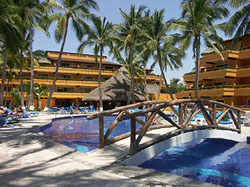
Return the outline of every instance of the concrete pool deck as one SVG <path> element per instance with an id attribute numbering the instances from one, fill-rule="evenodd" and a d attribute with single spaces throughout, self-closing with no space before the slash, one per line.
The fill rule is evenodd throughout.
<path id="1" fill-rule="evenodd" d="M 0 128 L 0 186 L 216 186 L 214 185 L 170 174 L 154 171 L 156 170 L 145 169 L 133 166 L 127 166 L 120 164 L 120 160 L 129 153 L 129 140 L 126 139 L 104 148 L 96 150 L 86 154 L 81 153 L 48 139 L 38 129 L 47 123 L 56 116 L 46 113 L 41 113 L 38 117 L 22 119 L 16 124 L 14 128 Z M 147 139 L 153 138 L 156 134 L 163 133 L 162 129 L 153 132 L 147 135 Z M 243 127 L 242 133 L 250 136 L 250 127 Z M 57 115 L 57 117 L 62 116 L 66 115 Z"/>

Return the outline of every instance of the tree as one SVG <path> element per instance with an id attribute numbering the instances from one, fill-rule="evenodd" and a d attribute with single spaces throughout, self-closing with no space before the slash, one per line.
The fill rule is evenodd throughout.
<path id="1" fill-rule="evenodd" d="M 237 10 L 235 14 L 225 23 L 224 24 L 224 29 L 225 33 L 231 36 L 235 35 L 234 36 L 234 39 L 233 39 L 231 47 L 233 47 L 236 42 L 240 40 L 241 40 L 241 46 L 242 48 L 244 43 L 244 39 L 250 32 L 250 26 L 249 28 L 250 22 L 250 0 L 230 0 L 229 2 L 231 6 L 235 8 L 240 8 L 238 7 L 243 6 L 238 10 Z M 222 2 L 227 2 L 224 0 L 222 0 Z"/>
<path id="2" fill-rule="evenodd" d="M 3 103 L 3 96 L 5 83 L 6 73 L 7 61 L 8 53 L 11 52 L 16 52 L 21 42 L 21 32 L 18 26 L 14 20 L 15 16 L 15 10 L 13 10 L 13 6 L 14 6 L 13 2 L 11 1 L 0 0 L 0 44 L 3 50 L 3 62 L 2 79 L 0 91 L 0 104 L 2 107 Z"/>
<path id="3" fill-rule="evenodd" d="M 94 16 L 93 18 L 92 16 L 93 27 L 94 25 L 93 29 L 88 32 L 88 38 L 80 44 L 78 52 L 82 53 L 86 46 L 90 45 L 94 45 L 93 52 L 94 50 L 95 57 L 95 61 L 97 62 L 99 61 L 99 71 L 98 81 L 99 95 L 100 109 L 102 112 L 103 108 L 102 94 L 101 87 L 101 74 L 103 55 L 104 51 L 104 47 L 109 46 L 109 48 L 112 44 L 112 38 L 111 33 L 113 28 L 112 23 L 106 21 L 106 17 L 105 16 L 102 20 L 100 17 Z M 100 52 L 100 61 L 99 59 L 98 61 L 98 55 Z"/>
<path id="4" fill-rule="evenodd" d="M 92 8 L 96 9 L 99 7 L 98 6 L 95 0 L 62 0 L 62 4 L 59 3 L 54 0 L 50 0 L 51 6 L 58 9 L 64 11 L 61 13 L 62 12 L 52 13 L 50 16 L 51 20 L 56 20 L 56 26 L 55 37 L 57 42 L 58 42 L 62 41 L 58 59 L 57 62 L 52 85 L 50 91 L 45 111 L 50 105 L 50 104 L 52 96 L 54 90 L 58 72 L 60 66 L 62 55 L 66 41 L 68 30 L 69 21 L 71 20 L 72 21 L 72 25 L 78 39 L 78 41 L 82 39 L 84 35 L 84 31 L 83 28 L 88 31 L 89 31 L 89 26 L 83 19 L 90 16 L 89 9 Z"/>
<path id="5" fill-rule="evenodd" d="M 131 79 L 130 88 L 128 96 L 128 100 L 127 104 L 128 104 L 132 101 L 133 104 L 135 102 L 134 91 L 135 77 L 134 79 L 135 74 L 133 64 L 134 58 L 138 58 L 142 55 L 144 51 L 141 52 L 136 56 L 138 46 L 142 45 L 144 44 L 140 42 L 140 38 L 142 31 L 140 27 L 142 17 L 142 13 L 145 8 L 145 7 L 140 6 L 137 10 L 134 5 L 130 5 L 130 11 L 129 13 L 125 12 L 120 9 L 121 15 L 122 13 L 123 23 L 114 26 L 116 32 L 114 38 L 115 38 L 116 46 L 119 50 L 124 50 L 125 56 L 126 54 L 129 60 L 130 72 Z M 132 100 L 131 98 L 132 95 Z"/>
<path id="6" fill-rule="evenodd" d="M 35 83 L 34 86 L 34 96 L 37 100 L 37 109 L 40 109 L 41 108 L 40 104 L 40 100 L 42 96 L 47 96 L 49 91 L 49 87 L 46 85 Z"/>
<path id="7" fill-rule="evenodd" d="M 192 43 L 193 51 L 193 56 L 195 59 L 195 69 L 196 73 L 195 82 L 195 98 L 198 98 L 199 76 L 200 55 L 201 39 L 203 39 L 205 43 L 208 47 L 212 47 L 215 51 L 215 52 L 220 53 L 219 49 L 223 49 L 222 43 L 222 39 L 218 36 L 214 25 L 213 25 L 215 21 L 222 19 L 228 15 L 228 10 L 217 1 L 214 2 L 210 0 L 185 0 L 181 3 L 182 11 L 182 17 L 174 24 L 173 28 L 179 28 L 182 34 L 181 41 L 181 46 L 182 51 L 186 50 Z M 216 46 L 214 43 L 212 42 L 216 42 Z"/>
<path id="8" fill-rule="evenodd" d="M 185 89 L 185 84 L 181 83 L 179 78 L 174 78 L 170 80 L 170 88 L 174 90 L 175 93 L 181 91 Z"/>
<path id="9" fill-rule="evenodd" d="M 163 79 L 168 90 L 168 84 L 164 72 L 167 68 L 165 67 L 170 64 L 175 64 L 175 67 L 178 67 L 182 65 L 181 62 L 181 54 L 175 46 L 175 42 L 177 42 L 176 37 L 176 35 L 167 35 L 167 32 L 170 31 L 170 23 L 165 23 L 164 20 L 164 14 L 165 10 L 163 9 L 161 10 L 155 10 L 154 14 L 151 16 L 150 20 L 145 22 L 145 33 L 144 35 L 146 39 L 146 48 L 150 49 L 155 58 L 155 62 L 151 68 L 155 66 L 155 63 L 159 63 L 158 64 L 160 68 Z M 168 92 L 170 95 L 172 100 L 174 100 L 172 94 L 169 90 Z M 163 60 L 164 57 L 164 62 Z M 159 94 L 158 97 L 159 99 Z"/>

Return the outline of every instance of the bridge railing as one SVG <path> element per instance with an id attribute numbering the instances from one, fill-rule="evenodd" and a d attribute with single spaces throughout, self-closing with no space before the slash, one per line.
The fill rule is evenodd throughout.
<path id="1" fill-rule="evenodd" d="M 204 129 L 218 129 L 229 130 L 241 133 L 241 114 L 242 110 L 220 102 L 210 100 L 188 99 L 181 100 L 171 100 L 173 101 L 161 100 L 147 101 L 129 105 L 95 114 L 86 117 L 88 120 L 99 118 L 99 147 L 102 148 L 106 145 L 110 144 L 130 136 L 130 154 L 133 155 L 138 151 L 158 142 L 176 135 L 190 131 Z M 176 129 L 164 135 L 158 137 L 151 141 L 140 144 L 147 131 L 159 128 L 167 128 L 169 127 L 175 127 Z M 113 138 L 109 138 L 116 126 L 118 122 L 130 119 L 130 132 Z M 118 114 L 109 127 L 109 128 L 104 135 L 104 116 L 114 114 Z M 206 123 L 203 126 L 195 123 L 189 123 L 199 113 L 203 115 Z M 231 118 L 233 122 L 231 127 L 220 126 L 219 123 L 224 118 Z M 171 108 L 178 120 L 174 120 L 163 111 L 167 108 Z M 153 125 L 159 118 L 160 117 L 167 121 L 167 124 Z M 146 109 L 132 112 L 128 112 L 137 107 L 141 107 L 146 105 Z M 136 130 L 136 122 L 137 122 L 143 127 Z M 219 116 L 217 113 L 218 108 L 223 109 L 223 110 Z M 138 117 L 143 115 L 146 116 L 144 121 Z"/>

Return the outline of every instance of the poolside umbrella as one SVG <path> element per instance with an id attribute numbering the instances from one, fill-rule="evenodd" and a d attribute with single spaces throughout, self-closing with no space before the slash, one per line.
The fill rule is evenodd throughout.
<path id="1" fill-rule="evenodd" d="M 102 94 L 103 101 L 127 101 L 128 99 L 128 94 L 130 86 L 130 77 L 128 72 L 126 68 L 125 67 L 121 67 L 116 74 L 109 79 L 101 86 Z M 136 83 L 135 86 L 135 100 L 138 101 L 145 101 L 146 99 L 143 85 Z M 98 87 L 97 87 L 85 96 L 82 100 L 85 101 L 99 101 L 99 94 Z"/>

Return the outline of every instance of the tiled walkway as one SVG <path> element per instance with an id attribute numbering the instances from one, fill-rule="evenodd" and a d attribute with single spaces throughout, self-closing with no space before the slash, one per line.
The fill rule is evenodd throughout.
<path id="1" fill-rule="evenodd" d="M 97 150 L 91 153 L 85 154 L 78 152 L 47 139 L 38 129 L 43 125 L 48 123 L 56 115 L 48 115 L 48 113 L 42 113 L 37 117 L 26 119 L 21 119 L 20 123 L 15 124 L 16 128 L 0 128 L 0 186 L 89 186 L 147 186 L 213 186 L 215 185 L 200 182 L 194 180 L 173 175 L 140 168 L 132 166 L 124 166 L 115 161 L 128 153 L 129 149 L 128 141 L 125 140 L 101 150 Z M 245 127 L 242 131 L 250 136 L 250 127 Z M 160 131 L 156 133 L 162 133 Z"/>

